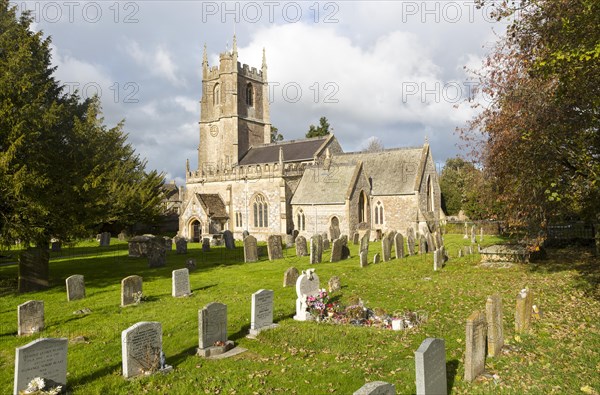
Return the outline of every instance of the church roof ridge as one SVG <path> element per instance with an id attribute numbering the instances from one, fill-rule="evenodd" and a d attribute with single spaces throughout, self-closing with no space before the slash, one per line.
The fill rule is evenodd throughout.
<path id="1" fill-rule="evenodd" d="M 324 136 L 321 136 L 308 138 L 304 138 L 291 140 L 286 140 L 261 144 L 253 145 L 252 148 L 256 148 L 268 146 L 283 145 L 297 143 L 309 141 L 324 140 L 326 139 L 330 136 L 328 135 Z"/>
<path id="2" fill-rule="evenodd" d="M 410 146 L 408 147 L 401 147 L 387 148 L 380 151 L 372 151 L 374 152 L 366 151 L 359 151 L 345 152 L 334 155 L 336 156 L 350 155 L 363 154 L 375 154 L 385 152 L 407 151 L 410 150 L 422 150 L 424 146 Z"/>

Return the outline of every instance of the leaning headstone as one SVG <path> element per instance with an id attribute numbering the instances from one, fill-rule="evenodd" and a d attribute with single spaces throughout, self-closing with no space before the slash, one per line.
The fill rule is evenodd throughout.
<path id="1" fill-rule="evenodd" d="M 409 228 L 407 231 L 407 242 L 408 254 L 412 256 L 413 255 L 415 255 L 415 239 L 413 233 L 412 228 Z"/>
<path id="2" fill-rule="evenodd" d="M 100 238 L 99 242 L 100 247 L 106 247 L 110 246 L 110 244 L 111 234 L 108 232 L 104 232 L 100 234 Z"/>
<path id="3" fill-rule="evenodd" d="M 472 225 L 471 230 L 471 243 L 474 244 L 476 243 L 476 236 L 475 229 L 475 225 Z"/>
<path id="4" fill-rule="evenodd" d="M 301 256 L 306 256 L 308 255 L 307 242 L 305 237 L 303 236 L 299 236 L 295 239 L 296 249 L 296 255 L 300 257 Z"/>
<path id="5" fill-rule="evenodd" d="M 223 236 L 226 249 L 231 249 L 229 250 L 235 249 L 235 243 L 234 239 L 233 234 L 230 230 L 226 230 L 223 232 Z"/>
<path id="6" fill-rule="evenodd" d="M 370 382 L 364 385 L 359 389 L 352 394 L 354 395 L 396 395 L 395 386 L 389 383 L 381 381 L 376 381 Z"/>
<path id="7" fill-rule="evenodd" d="M 396 259 L 400 259 L 404 258 L 404 239 L 401 233 L 399 232 L 397 233 L 396 233 L 393 240 L 394 240 L 394 247 Z"/>
<path id="8" fill-rule="evenodd" d="M 166 264 L 166 252 L 165 247 L 166 243 L 164 239 L 160 237 L 151 237 L 147 245 L 147 249 L 148 267 L 151 268 L 164 267 Z"/>
<path id="9" fill-rule="evenodd" d="M 444 258 L 443 251 L 441 248 L 434 251 L 433 256 L 434 260 L 433 265 L 434 272 L 435 271 L 442 269 Z"/>
<path id="10" fill-rule="evenodd" d="M 296 315 L 292 318 L 299 321 L 305 321 L 310 318 L 310 314 L 307 310 L 307 297 L 319 295 L 320 289 L 319 277 L 314 271 L 314 269 L 309 269 L 301 273 L 303 274 L 298 277 L 296 284 L 297 301 L 296 299 Z"/>
<path id="11" fill-rule="evenodd" d="M 358 245 L 359 243 L 359 234 L 358 232 L 354 232 L 352 236 L 352 240 L 354 245 Z"/>
<path id="12" fill-rule="evenodd" d="M 282 245 L 282 239 L 280 235 L 269 235 L 267 244 L 268 256 L 270 261 L 283 258 Z"/>
<path id="13" fill-rule="evenodd" d="M 331 293 L 336 292 L 341 290 L 341 281 L 339 277 L 337 276 L 332 276 L 328 282 L 328 287 L 329 293 Z"/>
<path id="14" fill-rule="evenodd" d="M 174 240 L 176 248 L 176 253 L 179 254 L 187 254 L 187 239 L 183 237 L 176 237 L 172 240 Z"/>
<path id="15" fill-rule="evenodd" d="M 202 243 L 202 252 L 210 252 L 211 240 L 208 238 L 203 238 Z"/>
<path id="16" fill-rule="evenodd" d="M 425 236 L 427 245 L 427 252 L 433 252 L 435 249 L 435 240 L 433 235 L 429 232 L 427 232 Z"/>
<path id="17" fill-rule="evenodd" d="M 126 306 L 138 303 L 139 299 L 142 294 L 142 277 L 136 275 L 132 275 L 125 278 L 121 281 L 121 307 Z"/>
<path id="18" fill-rule="evenodd" d="M 40 332 L 44 329 L 45 324 L 44 315 L 44 301 L 28 301 L 17 306 L 18 320 L 18 336 L 28 335 Z"/>
<path id="19" fill-rule="evenodd" d="M 360 238 L 359 244 L 360 242 L 360 247 L 359 252 L 366 251 L 368 252 L 369 247 L 370 235 L 370 230 L 366 229 L 368 230 L 362 231 L 364 232 Z"/>
<path id="20" fill-rule="evenodd" d="M 29 343 L 21 347 L 16 347 L 14 382 L 14 389 L 13 394 L 16 395 L 28 388 L 28 384 L 35 378 L 43 378 L 48 387 L 54 387 L 61 386 L 64 390 L 67 380 L 67 357 L 68 339 L 64 338 L 40 338 Z"/>
<path id="21" fill-rule="evenodd" d="M 191 293 L 190 283 L 189 276 L 189 272 L 187 268 L 172 270 L 172 297 L 178 297 L 189 296 Z"/>
<path id="22" fill-rule="evenodd" d="M 394 234 L 393 233 L 389 233 L 382 238 L 382 258 L 383 262 L 386 262 L 391 260 L 391 252 L 393 239 L 391 238 Z"/>
<path id="23" fill-rule="evenodd" d="M 427 242 L 425 236 L 421 235 L 419 237 L 419 255 L 428 253 L 427 252 Z"/>
<path id="24" fill-rule="evenodd" d="M 255 237 L 251 235 L 246 236 L 243 241 L 244 247 L 244 262 L 256 262 L 258 259 L 257 241 Z"/>
<path id="25" fill-rule="evenodd" d="M 360 267 L 364 267 L 368 266 L 369 262 L 368 261 L 368 251 L 361 251 L 360 254 Z"/>
<path id="26" fill-rule="evenodd" d="M 342 244 L 342 248 L 341 259 L 344 260 L 349 258 L 350 256 L 350 251 L 346 244 Z"/>
<path id="27" fill-rule="evenodd" d="M 380 254 L 378 253 L 377 252 L 374 256 L 373 263 L 376 264 L 380 263 Z"/>
<path id="28" fill-rule="evenodd" d="M 323 250 L 326 250 L 330 249 L 330 243 L 329 239 L 325 238 L 323 238 Z"/>
<path id="29" fill-rule="evenodd" d="M 467 382 L 471 382 L 479 375 L 484 372 L 485 367 L 486 347 L 486 336 L 487 332 L 485 314 L 479 311 L 475 311 L 467 320 L 466 327 L 466 347 L 464 365 L 464 380 Z"/>
<path id="30" fill-rule="evenodd" d="M 488 356 L 493 357 L 499 355 L 504 344 L 503 325 L 503 319 L 502 298 L 497 294 L 487 297 L 486 304 L 487 336 L 487 342 Z"/>
<path id="31" fill-rule="evenodd" d="M 233 342 L 228 340 L 227 335 L 227 306 L 220 303 L 213 302 L 206 305 L 203 309 L 199 310 L 199 346 L 197 350 L 198 355 L 205 357 L 215 356 L 223 353 L 229 350 L 234 346 Z"/>
<path id="32" fill-rule="evenodd" d="M 515 332 L 519 333 L 529 331 L 531 324 L 531 320 L 533 305 L 533 296 L 532 291 L 526 288 L 521 290 L 517 296 L 516 304 L 515 317 Z"/>
<path id="33" fill-rule="evenodd" d="M 197 267 L 196 263 L 196 259 L 192 258 L 188 258 L 186 261 L 186 269 L 187 267 L 188 271 L 192 271 L 196 269 Z"/>
<path id="34" fill-rule="evenodd" d="M 330 262 L 337 262 L 341 260 L 342 256 L 342 254 L 343 240 L 339 239 L 337 239 L 333 241 L 331 251 L 331 255 Z"/>
<path id="35" fill-rule="evenodd" d="M 415 352 L 415 362 L 417 395 L 447 395 L 446 364 L 445 343 L 444 339 L 434 338 L 426 338 Z"/>
<path id="36" fill-rule="evenodd" d="M 85 290 L 84 275 L 72 275 L 66 279 L 66 283 L 67 299 L 69 301 L 85 298 Z"/>
<path id="37" fill-rule="evenodd" d="M 287 234 L 286 237 L 286 248 L 291 248 L 293 247 L 295 238 L 294 237 L 292 234 Z"/>
<path id="38" fill-rule="evenodd" d="M 322 262 L 323 242 L 322 235 L 316 234 L 311 237 L 310 248 L 310 264 L 320 263 Z"/>
<path id="39" fill-rule="evenodd" d="M 151 374 L 157 372 L 164 372 L 172 370 L 172 367 L 164 363 L 164 355 L 162 349 L 162 327 L 160 322 L 139 322 L 122 331 L 121 337 L 122 347 L 122 373 L 125 378 L 130 378 L 138 376 Z"/>
<path id="40" fill-rule="evenodd" d="M 266 290 L 262 289 L 252 294 L 251 317 L 251 323 L 249 332 L 251 336 L 257 336 L 262 330 L 266 330 L 275 328 L 279 325 L 273 323 L 273 306 L 274 292 L 271 290 Z"/>
<path id="41" fill-rule="evenodd" d="M 288 287 L 297 285 L 296 284 L 297 278 L 299 277 L 299 273 L 298 269 L 294 267 L 289 267 L 291 268 L 287 269 L 284 275 L 283 287 Z"/>

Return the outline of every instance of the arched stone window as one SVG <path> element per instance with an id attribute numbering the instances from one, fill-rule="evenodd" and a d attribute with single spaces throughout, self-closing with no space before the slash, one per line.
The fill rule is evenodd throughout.
<path id="1" fill-rule="evenodd" d="M 259 228 L 264 228 L 268 227 L 268 203 L 263 195 L 260 194 L 255 197 L 253 205 L 254 223 L 254 227 Z"/>
<path id="2" fill-rule="evenodd" d="M 248 83 L 246 87 L 246 104 L 251 107 L 254 105 L 254 91 L 253 87 L 251 83 Z"/>
<path id="3" fill-rule="evenodd" d="M 375 208 L 374 214 L 375 216 L 375 221 L 374 221 L 376 225 L 383 225 L 384 221 L 384 208 L 381 202 L 377 201 Z"/>
<path id="4" fill-rule="evenodd" d="M 305 215 L 302 209 L 299 209 L 297 213 L 297 226 L 299 231 L 304 231 L 305 229 Z"/>
<path id="5" fill-rule="evenodd" d="M 213 92 L 213 104 L 215 105 L 219 105 L 220 103 L 221 95 L 221 91 L 220 84 L 218 83 L 214 85 Z"/>

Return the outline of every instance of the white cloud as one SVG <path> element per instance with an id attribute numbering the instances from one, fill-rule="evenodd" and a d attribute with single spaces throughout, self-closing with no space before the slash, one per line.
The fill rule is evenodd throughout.
<path id="1" fill-rule="evenodd" d="M 173 99 L 175 103 L 182 107 L 184 109 L 188 112 L 193 113 L 198 113 L 199 115 L 199 104 L 198 100 L 189 99 L 189 98 L 181 96 L 178 96 Z"/>
<path id="2" fill-rule="evenodd" d="M 179 75 L 179 71 L 177 65 L 173 62 L 171 53 L 160 45 L 151 50 L 144 50 L 137 41 L 131 40 L 125 48 L 125 50 L 134 61 L 140 65 L 146 67 L 151 74 L 161 77 L 174 84 L 180 86 L 186 83 Z"/>

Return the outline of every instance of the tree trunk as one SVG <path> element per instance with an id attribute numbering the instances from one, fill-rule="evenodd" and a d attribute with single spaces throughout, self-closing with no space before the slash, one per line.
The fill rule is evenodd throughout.
<path id="1" fill-rule="evenodd" d="M 19 276 L 18 289 L 19 293 L 31 292 L 45 289 L 49 287 L 49 246 L 47 242 L 45 243 L 38 243 L 36 247 L 29 248 L 21 253 L 19 259 Z"/>

